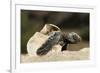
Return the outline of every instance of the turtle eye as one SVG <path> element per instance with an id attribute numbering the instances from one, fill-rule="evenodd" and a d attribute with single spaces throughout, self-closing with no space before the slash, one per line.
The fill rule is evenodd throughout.
<path id="1" fill-rule="evenodd" d="M 77 40 L 77 36 L 75 35 L 73 35 L 73 39 L 76 40 Z"/>

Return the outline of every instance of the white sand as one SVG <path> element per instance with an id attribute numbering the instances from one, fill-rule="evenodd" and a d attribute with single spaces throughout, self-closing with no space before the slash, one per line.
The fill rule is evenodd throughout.
<path id="1" fill-rule="evenodd" d="M 25 63 L 36 62 L 43 62 L 48 61 L 46 62 L 51 61 L 68 61 L 81 60 L 85 60 L 89 59 L 89 48 L 84 48 L 79 51 L 65 51 L 56 53 L 52 53 L 41 57 L 37 56 L 29 56 L 28 54 L 24 55 L 22 53 L 21 58 L 21 63 Z"/>

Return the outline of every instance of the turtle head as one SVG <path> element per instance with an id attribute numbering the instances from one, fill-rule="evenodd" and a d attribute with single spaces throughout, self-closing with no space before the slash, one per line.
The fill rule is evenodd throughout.
<path id="1" fill-rule="evenodd" d="M 81 37 L 76 33 L 74 32 L 69 33 L 67 35 L 67 40 L 70 42 L 68 43 L 75 44 L 81 41 Z"/>

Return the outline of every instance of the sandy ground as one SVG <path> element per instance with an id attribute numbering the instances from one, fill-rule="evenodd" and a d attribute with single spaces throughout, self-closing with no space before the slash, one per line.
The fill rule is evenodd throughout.
<path id="1" fill-rule="evenodd" d="M 69 61 L 82 60 L 88 60 L 89 58 L 89 48 L 84 48 L 78 51 L 68 51 L 68 50 L 63 52 L 55 53 L 53 53 L 53 54 L 40 57 L 38 56 L 30 56 L 27 54 L 21 54 L 21 63 L 26 63 L 39 62 L 44 62 L 57 61 Z"/>

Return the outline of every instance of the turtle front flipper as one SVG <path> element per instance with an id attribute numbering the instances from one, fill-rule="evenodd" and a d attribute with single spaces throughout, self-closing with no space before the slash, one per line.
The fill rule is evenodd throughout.
<path id="1" fill-rule="evenodd" d="M 67 42 L 62 48 L 61 51 L 63 51 L 67 50 L 68 44 Z"/>
<path id="2" fill-rule="evenodd" d="M 37 50 L 36 52 L 38 56 L 42 56 L 47 54 L 52 48 L 54 45 L 58 43 L 62 35 L 61 36 L 61 32 L 55 31 L 56 32 L 52 32 L 50 36 L 46 42 L 38 49 Z"/>

